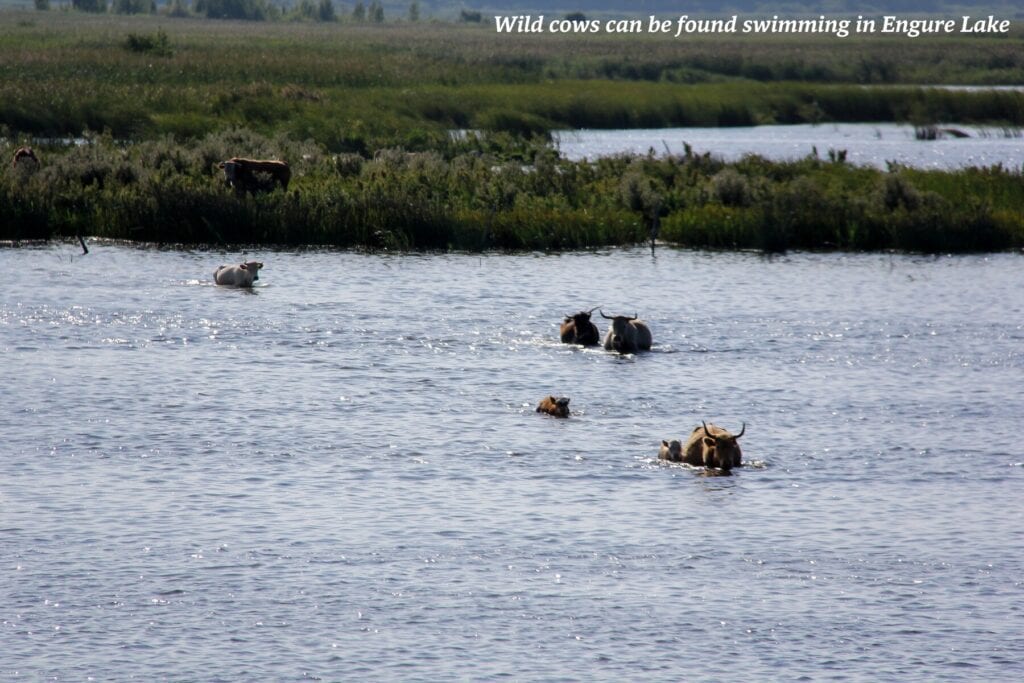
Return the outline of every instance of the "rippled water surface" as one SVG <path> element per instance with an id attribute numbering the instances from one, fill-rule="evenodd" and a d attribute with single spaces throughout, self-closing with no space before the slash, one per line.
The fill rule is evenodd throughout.
<path id="1" fill-rule="evenodd" d="M 1017 129 L 980 128 L 956 125 L 957 130 L 971 137 L 957 138 L 945 133 L 938 140 L 926 141 L 916 140 L 914 126 L 886 123 L 841 123 L 829 124 L 776 125 L 726 128 L 688 128 L 562 131 L 555 136 L 561 154 L 570 159 L 590 159 L 617 154 L 645 154 L 652 149 L 656 155 L 684 153 L 685 144 L 689 144 L 695 153 L 708 153 L 729 161 L 737 160 L 745 155 L 754 154 L 773 160 L 797 160 L 817 152 L 820 158 L 827 159 L 829 150 L 845 151 L 848 163 L 886 169 L 889 161 L 920 168 L 950 170 L 974 166 L 1002 165 L 1019 170 L 1024 164 L 1024 138 Z"/>
<path id="2" fill-rule="evenodd" d="M 936 258 L 878 255 L 794 255 L 770 259 L 748 254 L 632 250 L 558 255 L 375 255 L 311 252 L 214 253 L 146 250 L 99 244 L 85 257 L 70 245 L 1 250 L 0 347 L 5 360 L 0 406 L 0 677 L 12 680 L 659 680 L 809 680 L 1008 681 L 1024 673 L 1024 454 L 1020 445 L 1024 395 L 1024 286 L 1021 255 Z M 642 314 L 655 333 L 652 353 L 625 357 L 556 343 L 561 315 L 598 305 L 610 312 Z M 654 460 L 660 439 L 682 437 L 703 419 L 747 432 L 741 441 L 747 465 L 725 478 Z M 213 287 L 213 268 L 244 256 L 267 264 L 252 292 Z M 566 422 L 539 415 L 532 408 L 547 393 L 569 395 L 576 414 Z"/>

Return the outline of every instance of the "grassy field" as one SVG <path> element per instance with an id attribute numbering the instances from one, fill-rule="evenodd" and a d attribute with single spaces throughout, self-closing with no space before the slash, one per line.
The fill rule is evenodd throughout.
<path id="1" fill-rule="evenodd" d="M 715 39 L 679 41 L 647 37 L 497 36 L 491 27 L 428 24 L 376 26 L 229 22 L 159 17 L 103 17 L 55 12 L 0 12 L 0 134 L 8 148 L 36 137 L 86 137 L 84 146 L 33 141 L 44 162 L 39 169 L 5 167 L 0 176 L 0 239 L 23 240 L 83 235 L 165 243 L 209 244 L 264 243 L 398 249 L 561 249 L 644 242 L 656 231 L 660 240 L 695 247 L 763 249 L 901 249 L 931 252 L 996 250 L 1024 246 L 1024 185 L 1020 168 L 930 172 L 896 168 L 887 173 L 814 158 L 784 164 L 749 158 L 733 164 L 690 154 L 674 158 L 624 157 L 579 164 L 559 159 L 543 137 L 552 128 L 868 121 L 977 123 L 1024 126 L 1024 93 L 923 89 L 918 84 L 1024 82 L 1024 44 L 1020 33 L 1001 39 Z M 289 191 L 238 197 L 225 187 L 216 163 L 233 155 L 287 159 L 295 174 Z M 452 128 L 481 130 L 481 134 L 453 140 Z"/>
<path id="2" fill-rule="evenodd" d="M 108 129 L 118 138 L 145 139 L 171 134 L 184 139 L 239 126 L 269 135 L 283 132 L 296 139 L 313 138 L 334 151 L 368 151 L 388 145 L 430 150 L 452 127 L 534 134 L 555 128 L 695 125 L 715 126 L 832 121 L 914 121 L 1024 125 L 1024 94 L 1009 92 L 948 92 L 910 87 L 922 84 L 995 84 L 1024 82 L 1024 37 L 840 40 L 834 38 L 720 37 L 684 40 L 643 35 L 611 36 L 498 35 L 490 26 L 427 23 L 372 25 L 208 21 L 145 16 L 101 16 L 53 12 L 0 12 L 0 124 L 11 134 L 63 136 Z"/>

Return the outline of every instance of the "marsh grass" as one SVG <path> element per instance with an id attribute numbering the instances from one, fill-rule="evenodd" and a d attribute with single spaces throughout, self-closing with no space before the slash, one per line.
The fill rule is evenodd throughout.
<path id="1" fill-rule="evenodd" d="M 38 147 L 43 164 L 38 170 L 5 168 L 0 177 L 0 239 L 17 241 L 82 235 L 169 244 L 238 244 L 320 245 L 407 250 L 553 250 L 645 243 L 654 219 L 659 219 L 661 241 L 690 247 L 782 251 L 790 249 L 899 250 L 930 252 L 992 251 L 1024 246 L 1024 196 L 1021 171 L 998 167 L 945 172 L 893 168 L 889 173 L 815 158 L 774 163 L 752 155 L 734 163 L 691 153 L 673 157 L 621 156 L 590 162 L 566 162 L 541 137 L 531 141 L 500 134 L 467 136 L 436 151 L 416 153 L 389 147 L 371 155 L 330 153 L 323 145 L 234 129 L 182 145 L 170 137 L 125 146 L 108 135 L 91 136 L 85 145 Z M 294 172 L 290 190 L 239 196 L 225 186 L 217 162 L 235 155 L 288 159 Z"/>
<path id="2" fill-rule="evenodd" d="M 365 153 L 386 145 L 425 150 L 435 148 L 450 129 L 473 128 L 530 135 L 570 127 L 715 126 L 833 121 L 945 121 L 1009 127 L 1024 126 L 1024 93 L 922 89 L 917 84 L 1024 83 L 1024 56 L 1020 33 L 1002 39 L 837 39 L 761 37 L 678 40 L 648 36 L 497 35 L 490 26 L 421 23 L 374 25 L 208 21 L 145 16 L 92 16 L 82 13 L 35 13 L 27 26 L 22 12 L 0 12 L 0 124 L 12 132 L 51 137 L 77 135 L 83 130 L 109 130 L 118 138 L 145 139 L 171 134 L 179 138 L 201 138 L 211 131 L 243 127 L 271 136 L 282 131 L 297 139 L 314 138 L 332 150 Z"/>

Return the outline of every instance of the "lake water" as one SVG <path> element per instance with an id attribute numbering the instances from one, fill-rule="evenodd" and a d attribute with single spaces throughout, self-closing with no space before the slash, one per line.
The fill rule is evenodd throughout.
<path id="1" fill-rule="evenodd" d="M 287 251 L 244 254 L 140 249 L 98 243 L 83 257 L 75 244 L 1 250 L 0 344 L 5 366 L 0 398 L 0 677 L 9 680 L 544 680 L 811 680 L 1008 681 L 1021 677 L 1024 646 L 1024 295 L 1021 256 L 760 255 L 636 249 L 554 255 L 388 255 Z M 561 315 L 598 305 L 609 313 L 640 313 L 654 330 L 654 351 L 626 357 L 556 343 Z M 660 439 L 683 437 L 703 419 L 739 430 L 747 465 L 725 478 L 655 460 Z M 212 286 L 213 269 L 247 255 L 267 264 L 252 292 Z M 563 421 L 534 413 L 535 402 L 548 393 L 569 395 L 576 415 Z"/>
<path id="2" fill-rule="evenodd" d="M 645 154 L 652 149 L 657 156 L 683 154 L 687 142 L 697 154 L 709 153 L 731 162 L 749 154 L 756 154 L 772 160 L 795 160 L 811 155 L 816 147 L 820 159 L 828 159 L 829 150 L 846 150 L 848 163 L 885 169 L 890 161 L 914 167 L 932 169 L 953 169 L 1000 164 L 1017 170 L 1024 166 L 1024 138 L 1015 130 L 956 126 L 957 130 L 968 133 L 971 137 L 957 138 L 946 135 L 934 141 L 917 141 L 913 126 L 887 123 L 864 124 L 842 123 L 719 128 L 691 128 L 563 131 L 555 134 L 556 143 L 563 156 L 573 160 L 590 159 L 617 154 Z"/>

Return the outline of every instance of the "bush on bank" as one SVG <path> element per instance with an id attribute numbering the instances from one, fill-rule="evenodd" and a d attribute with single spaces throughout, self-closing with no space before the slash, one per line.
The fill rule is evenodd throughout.
<path id="1" fill-rule="evenodd" d="M 18 241 L 80 235 L 160 243 L 317 245 L 379 249 L 554 250 L 643 243 L 654 233 L 662 241 L 687 247 L 781 251 L 789 249 L 900 250 L 927 252 L 995 251 L 1024 246 L 1024 179 L 1019 169 L 994 168 L 941 172 L 895 167 L 886 172 L 810 157 L 795 162 L 772 162 L 751 155 L 733 164 L 691 152 L 675 157 L 620 156 L 587 163 L 561 160 L 546 142 L 496 134 L 445 141 L 436 151 L 413 153 L 392 149 L 334 155 L 318 144 L 236 130 L 212 134 L 183 146 L 170 137 L 123 146 L 108 136 L 90 136 L 84 145 L 36 147 L 42 161 L 40 168 L 6 166 L 0 177 L 0 239 Z M 241 197 L 225 186 L 217 162 L 235 156 L 286 159 L 294 172 L 289 190 Z"/>

